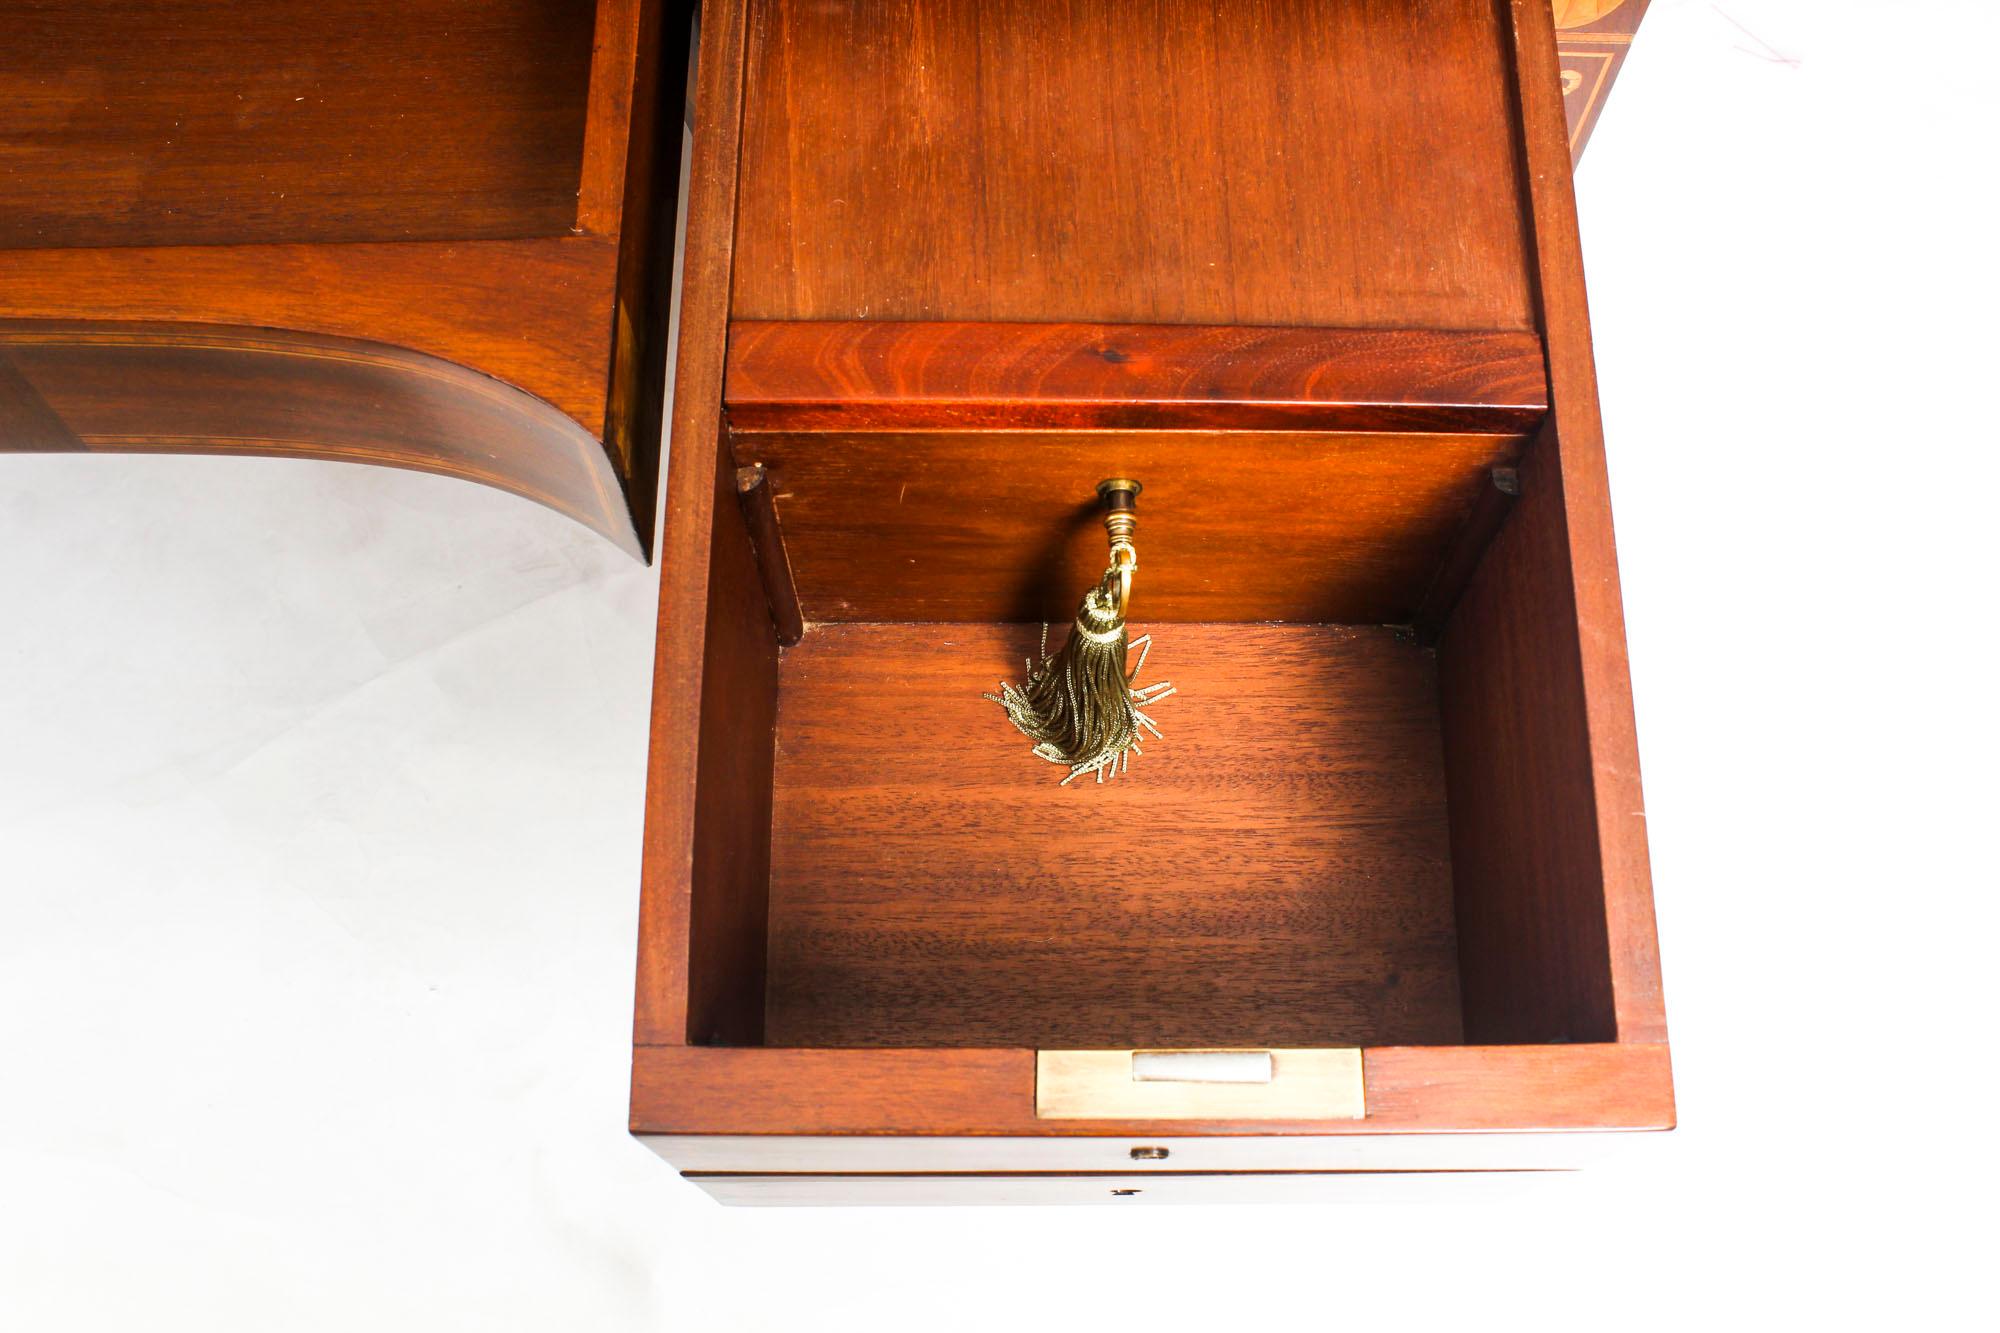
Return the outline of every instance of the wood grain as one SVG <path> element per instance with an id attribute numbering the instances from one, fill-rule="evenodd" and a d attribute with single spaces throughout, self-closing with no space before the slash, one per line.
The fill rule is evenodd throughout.
<path id="1" fill-rule="evenodd" d="M 567 234 L 576 214 L 592 46 L 593 6 L 559 0 L 265 0 L 252 6 L 212 0 L 140 5 L 110 0 L 11 0 L 0 9 L 0 100 L 8 109 L 0 147 L 0 249 L 516 238 Z"/>
<path id="2" fill-rule="evenodd" d="M 701 12 L 693 143 L 683 265 L 683 293 L 661 544 L 662 567 L 648 769 L 634 1031 L 636 1042 L 683 1042 L 689 1039 L 693 987 L 713 986 L 711 1016 L 730 1015 L 746 1023 L 761 995 L 754 965 L 728 989 L 726 977 L 694 978 L 690 969 L 703 964 L 691 928 L 699 836 L 706 675 L 711 661 L 727 662 L 727 646 L 711 655 L 709 640 L 714 617 L 737 617 L 736 631 L 769 624 L 761 590 L 750 604 L 711 608 L 718 510 L 735 513 L 733 475 L 724 467 L 721 413 L 742 80 L 744 15 L 740 0 L 705 0 Z M 724 914 L 719 920 L 754 925 L 754 917 Z M 710 759 L 719 764 L 746 762 L 724 754 Z"/>
<path id="3" fill-rule="evenodd" d="M 352 337 L 401 346 L 478 370 L 550 402 L 594 433 L 603 426 L 610 351 L 610 294 L 618 247 L 608 240 L 579 237 L 532 241 L 491 241 L 444 244 L 220 246 L 171 248 L 61 249 L 9 255 L 0 267 L 0 318 L 238 325 Z"/>
<path id="4" fill-rule="evenodd" d="M 1468 1038 L 1486 1042 L 1612 1041 L 1617 1037 L 1604 909 L 1604 875 L 1596 837 L 1591 736 L 1584 710 L 1577 623 L 1560 498 L 1543 440 L 1521 468 L 1521 495 L 1448 621 L 1438 655 L 1458 917 L 1463 924 L 1460 960 Z"/>
<path id="5" fill-rule="evenodd" d="M 691 7 L 680 0 L 597 0 L 573 230 L 583 234 L 615 235 L 624 229 L 632 205 L 652 194 L 656 93 L 666 92 L 674 110 L 668 126 L 677 158 L 679 135 L 671 133 L 685 97 Z"/>
<path id="6" fill-rule="evenodd" d="M 1105 1135 L 1157 1137 L 1160 1122 L 1044 1121 L 1035 1116 L 1033 1049 L 778 1050 L 757 1048 L 641 1046 L 635 1050 L 631 1128 L 635 1133 L 1004 1135 L 1008 1136 Z M 1362 1120 L 1172 1122 L 1173 1133 L 1187 1135 L 1355 1134 L 1666 1129 L 1675 1124 L 1667 1049 L 1663 1045 L 1618 1043 L 1564 1046 L 1371 1047 L 1363 1052 L 1368 1115 Z"/>
<path id="7" fill-rule="evenodd" d="M 1429 654 L 1383 630 L 1197 625 L 1163 627 L 1143 680 L 1172 679 L 1180 690 L 1154 713 L 1164 732 L 1127 775 L 1101 787 L 1058 787 L 1059 770 L 1036 758 L 984 692 L 1013 677 L 1039 637 L 1029 626 L 815 626 L 783 660 L 771 860 L 769 993 L 764 1041 L 772 1046 L 1303 1047 L 1459 1040 L 1460 1025 L 1434 679 Z"/>
<path id="8" fill-rule="evenodd" d="M 1527 330 L 1532 324 L 1503 28 L 1491 0 L 1349 0 L 1074 0 L 760 0 L 754 11 L 733 308 L 736 319 L 1014 320 Z"/>
<path id="9" fill-rule="evenodd" d="M 603 443 L 629 515 L 609 527 L 637 532 L 639 552 L 652 540 L 677 179 L 685 7 L 670 0 L 478 0 L 387 5 L 366 0 L 238 6 L 198 0 L 166 7 L 20 1 L 1 13 L 0 94 L 12 111 L 1 144 L 0 319 L 149 325 L 164 339 L 182 326 L 231 326 L 360 340 L 456 364 L 551 404 Z M 404 453 L 393 423 L 373 446 L 359 433 L 359 403 L 343 430 L 350 457 Z M 215 433 L 242 441 L 254 432 L 218 416 Z M 297 452 L 281 436 L 268 434 L 270 454 Z"/>
<path id="10" fill-rule="evenodd" d="M 1553 36 L 1543 5 L 1230 2 L 1068 6 L 856 4 L 717 0 L 705 23 L 687 286 L 654 735 L 631 1125 L 638 1132 L 730 1135 L 1157 1136 L 1160 1121 L 1037 1121 L 1035 1047 L 1368 1045 L 1364 1120 L 1173 1122 L 1180 1135 L 1426 1135 L 1666 1128 L 1673 1120 L 1607 511 Z M 1281 369 L 1171 359 L 1097 370 L 1080 339 L 1038 364 L 1029 331 L 754 329 L 773 320 L 1332 326 L 1544 335 L 1549 403 L 1526 456 L 1515 432 L 1185 430 L 1002 423 L 1002 412 L 1102 412 L 1098 376 L 1183 410 Z M 1148 675 L 1182 686 L 1158 711 L 1167 734 L 1113 787 L 1062 790 L 980 693 L 1028 649 L 1045 608 L 1059 618 L 1102 556 L 1089 489 L 1103 475 L 1144 478 L 1138 617 L 1163 635 Z M 768 606 L 746 591 L 725 473 L 764 463 L 807 629 L 778 662 L 767 900 L 755 900 Z M 1203 600 L 1244 621 L 1289 596 L 1301 617 L 1393 624 L 1438 588 L 1439 658 L 1381 628 L 1198 623 Z M 1486 541 L 1464 539 L 1472 500 L 1495 466 L 1518 466 L 1522 498 Z M 752 372 L 719 452 L 730 312 L 744 334 L 785 344 L 737 349 Z M 1218 146 L 1225 89 L 1258 128 Z M 1108 860 L 1080 809 L 1133 847 Z M 765 410 L 800 413 L 795 430 L 746 429 Z M 1325 81 L 1298 94 L 1288 71 L 1309 64 Z M 1436 366 L 1406 343 L 1410 375 Z"/>
<path id="11" fill-rule="evenodd" d="M 696 752 L 690 883 L 687 1038 L 696 1043 L 740 1043 L 760 1040 L 764 1032 L 764 983 L 773 796 L 773 741 L 778 700 L 778 642 L 745 518 L 737 501 L 734 472 L 718 469 L 712 522 L 702 666 L 698 681 L 700 720 Z"/>
<path id="12" fill-rule="evenodd" d="M 732 326 L 725 398 L 731 426 L 741 430 L 1156 428 L 1387 430 L 1523 433 L 1538 425 L 1547 406 L 1541 341 L 1529 333 L 1137 325 L 846 321 L 781 323 L 738 321 Z"/>
<path id="13" fill-rule="evenodd" d="M 1525 155 L 1531 180 L 1539 291 L 1549 344 L 1553 415 L 1521 465 L 1521 498 L 1446 625 L 1439 656 L 1468 1037 L 1489 1041 L 1663 1041 L 1665 1035 L 1628 670 L 1587 312 L 1549 10 L 1535 0 L 1524 0 L 1515 11 Z"/>
<path id="14" fill-rule="evenodd" d="M 636 556 L 641 548 L 609 462 L 593 436 L 547 403 L 457 365 L 394 346 L 314 335 L 218 326 L 0 321 L 0 451 L 285 455 L 409 468 L 484 483 L 532 499 L 589 526 Z"/>
<path id="15" fill-rule="evenodd" d="M 991 432 L 733 433 L 737 464 L 764 463 L 806 621 L 1068 622 L 1082 591 L 1104 571 L 1106 546 L 1093 486 L 1107 476 L 1132 476 L 1141 481 L 1137 614 L 1150 621 L 1263 621 L 1407 624 L 1493 467 L 1513 461 L 1520 441 L 1505 435 L 995 431 Z"/>
<path id="16" fill-rule="evenodd" d="M 1581 722 L 1589 741 L 1591 807 L 1565 809 L 1573 835 L 1596 840 L 1616 1028 L 1619 1041 L 1665 1042 L 1666 1030 L 1636 733 L 1588 310 L 1552 30 L 1547 9 L 1535 0 L 1515 0 L 1514 13 L 1525 162 L 1529 176 L 1539 293 L 1549 350 L 1552 416 L 1535 450 L 1551 456 L 1540 467 L 1541 486 L 1561 490 L 1560 538 L 1574 605 L 1575 670 L 1579 673 Z M 1535 481 L 1523 475 L 1523 499 Z M 1575 724 L 1557 717 L 1551 724 L 1559 729 Z"/>

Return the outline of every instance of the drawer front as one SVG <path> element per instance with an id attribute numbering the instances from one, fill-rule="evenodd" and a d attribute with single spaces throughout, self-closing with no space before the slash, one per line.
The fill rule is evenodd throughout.
<path id="1" fill-rule="evenodd" d="M 1552 1188 L 1567 1177 L 1560 1173 L 1510 1172 L 1325 1173 L 1180 1175 L 1175 1174 L 988 1176 L 915 1175 L 877 1176 L 810 1174 L 687 1176 L 721 1203 L 734 1206 L 835 1206 L 1072 1205 L 1340 1203 L 1367 1204 L 1485 1200 Z"/>
<path id="2" fill-rule="evenodd" d="M 806 1174 L 878 1173 L 1081 1172 L 1140 1174 L 1192 1172 L 1565 1170 L 1636 1151 L 1662 1139 L 1654 1134 L 1574 1132 L 1533 1134 L 1442 1134 L 1116 1138 L 1096 1137 L 641 1136 L 641 1140 L 683 1173 Z"/>

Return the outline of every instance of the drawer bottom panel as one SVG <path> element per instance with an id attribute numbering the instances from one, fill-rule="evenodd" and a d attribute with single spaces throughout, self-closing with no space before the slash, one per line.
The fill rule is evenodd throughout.
<path id="1" fill-rule="evenodd" d="M 1084 1136 L 1008 1137 L 653 1135 L 639 1138 L 675 1168 L 688 1175 L 809 1176 L 904 1175 L 940 1176 L 1194 1173 L 1198 1174 L 1402 1172 L 1571 1169 L 1638 1155 L 1659 1145 L 1663 1135 L 1573 1132 L 1565 1133 L 1376 1134 L 1214 1137 L 1162 1136 L 1117 1138 Z"/>
<path id="2" fill-rule="evenodd" d="M 684 1177 L 724 1204 L 739 1206 L 839 1206 L 1239 1204 L 1415 1203 L 1481 1200 L 1558 1187 L 1571 1173 L 1528 1171 L 1482 1172 L 1255 1173 L 1104 1175 L 688 1175 Z"/>

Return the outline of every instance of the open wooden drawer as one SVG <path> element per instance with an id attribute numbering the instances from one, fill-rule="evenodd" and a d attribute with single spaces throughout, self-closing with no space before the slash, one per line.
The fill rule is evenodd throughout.
<path id="1" fill-rule="evenodd" d="M 731 1201 L 975 1197 L 1112 1196 L 1135 1174 L 1301 1188 L 1297 1176 L 1567 1166 L 1606 1130 L 1664 1129 L 1673 1115 L 1622 628 L 1552 28 L 1546 0 L 1333 6 L 1094 5 L 1000 11 L 966 0 L 895 6 L 756 0 L 705 7 L 667 519 L 635 1037 L 632 1130 Z M 1091 488 L 1110 475 L 1145 483 L 1136 628 L 1156 636 L 1145 676 L 1179 687 L 1156 713 L 1166 736 L 1114 782 L 1062 786 L 982 693 L 1012 675 L 1103 563 Z M 1191 1069 L 1175 1051 L 1235 1052 Z"/>

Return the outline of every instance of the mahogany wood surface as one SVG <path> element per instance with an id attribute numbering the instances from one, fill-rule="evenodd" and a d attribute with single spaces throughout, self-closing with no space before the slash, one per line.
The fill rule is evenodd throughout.
<path id="1" fill-rule="evenodd" d="M 1523 330 L 1533 327 L 1501 13 L 1492 0 L 1230 0 L 760 0 L 753 8 L 733 313 L 740 320 L 1006 320 Z"/>
<path id="2" fill-rule="evenodd" d="M 688 908 L 689 965 L 688 1040 L 707 1043 L 757 1041 L 764 1029 L 762 998 L 772 844 L 773 737 L 778 696 L 778 641 L 744 515 L 737 501 L 734 471 L 720 468 L 713 474 L 716 487 L 705 611 L 704 654 L 698 685 L 700 715 L 689 883 L 701 886 Z"/>
<path id="3" fill-rule="evenodd" d="M 1604 874 L 1596 843 L 1590 736 L 1583 708 L 1575 602 L 1563 540 L 1560 496 L 1552 477 L 1544 439 L 1531 453 L 1521 475 L 1522 493 L 1447 625 L 1439 662 L 1458 912 L 1465 923 L 1461 960 L 1468 1036 L 1474 1041 L 1609 1041 L 1617 1039 L 1603 901 Z"/>
<path id="4" fill-rule="evenodd" d="M 1521 473 L 1521 500 L 1444 633 L 1440 666 L 1466 988 L 1467 1030 L 1472 1040 L 1500 1040 L 1565 1019 L 1574 1038 L 1663 1043 L 1666 1038 L 1632 703 L 1586 298 L 1549 9 L 1539 0 L 1513 0 L 1525 152 L 1550 367 L 1552 415 Z M 1563 965 L 1537 969 L 1537 958 Z"/>
<path id="5" fill-rule="evenodd" d="M 1623 1042 L 1666 1042 L 1667 1034 L 1622 597 L 1618 576 L 1607 467 L 1577 215 L 1548 13 L 1537 0 L 1514 0 L 1525 158 L 1535 187 L 1530 195 L 1539 291 L 1555 409 L 1545 431 L 1553 433 L 1561 478 L 1571 570 L 1574 578 L 1585 715 L 1591 739 L 1591 759 L 1618 1038 Z"/>
<path id="6" fill-rule="evenodd" d="M 0 451 L 54 451 L 273 454 L 405 467 L 481 482 L 545 504 L 608 536 L 636 556 L 640 546 L 609 461 L 593 436 L 547 403 L 456 364 L 390 345 L 321 336 L 221 326 L 0 321 Z"/>
<path id="7" fill-rule="evenodd" d="M 635 1133 L 1019 1135 L 1112 1135 L 1162 1138 L 1160 1122 L 1044 1121 L 1035 1116 L 1035 1051 L 1024 1049 L 937 1049 L 816 1050 L 642 1045 L 635 1050 L 631 1128 Z M 1349 1134 L 1672 1128 L 1675 1118 L 1666 1046 L 1617 1043 L 1604 1045 L 1366 1048 L 1363 1079 L 1370 1109 L 1363 1120 L 1173 1122 L 1172 1135 Z"/>
<path id="8" fill-rule="evenodd" d="M 1127 428 L 1297 429 L 1525 432 L 1539 424 L 1547 405 L 1541 340 L 1529 333 L 1141 325 L 844 321 L 732 324 L 725 396 L 730 424 L 740 430 Z"/>
<path id="9" fill-rule="evenodd" d="M 764 464 L 806 621 L 1069 621 L 1081 591 L 1103 573 L 1107 550 L 1094 485 L 1108 476 L 1140 479 L 1136 614 L 1155 621 L 1260 620 L 1313 623 L 1408 624 L 1493 467 L 1514 461 L 1520 441 L 1504 435 L 1295 432 L 735 432 L 731 435 L 738 465 Z"/>
<path id="10" fill-rule="evenodd" d="M 703 0 L 683 265 L 683 291 L 660 556 L 662 564 L 642 866 L 635 1042 L 685 1042 L 689 1037 L 692 986 L 721 987 L 729 978 L 691 979 L 691 965 L 702 960 L 704 941 L 691 934 L 697 843 L 713 823 L 698 818 L 699 784 L 704 772 L 704 690 L 709 671 L 728 672 L 737 638 L 710 643 L 711 562 L 717 525 L 736 509 L 721 420 L 742 87 L 744 12 L 740 0 Z M 724 1014 L 746 1024 L 762 1001 L 762 984 L 753 964 L 751 973 L 734 978 L 733 1006 L 719 998 L 692 1013 L 713 1027 Z M 723 610 L 752 626 L 768 626 L 769 611 L 759 590 L 756 601 Z M 709 919 L 755 926 L 754 909 L 738 903 L 736 915 Z M 754 833 L 761 807 L 754 799 L 736 815 Z M 763 741 L 754 729 L 729 738 L 729 743 L 758 747 Z M 709 757 L 711 765 L 735 762 L 725 755 Z"/>
<path id="11" fill-rule="evenodd" d="M 616 245 L 600 238 L 444 243 L 64 249 L 0 254 L 0 317 L 158 324 L 227 324 L 359 338 L 403 347 L 480 370 L 548 401 L 594 432 L 604 421 L 611 327 L 608 308 L 590 299 L 592 292 L 608 288 L 616 269 Z M 534 307 L 520 303 L 523 291 L 538 293 Z"/>
<path id="12" fill-rule="evenodd" d="M 594 527 L 636 552 L 651 545 L 679 143 L 674 127 L 687 8 L 673 0 L 473 0 L 469 3 L 332 0 L 327 4 L 123 6 L 1 1 L 0 88 L 23 113 L 0 132 L 0 319 L 156 325 L 162 336 L 186 325 L 224 325 L 370 341 L 454 363 L 551 404 L 600 441 L 628 512 Z M 346 454 L 407 464 L 482 447 L 480 441 L 438 438 L 413 449 L 386 420 L 383 439 L 367 441 L 365 403 L 345 414 Z M 550 467 L 519 437 L 486 460 L 508 488 L 537 494 Z M 249 429 L 218 419 L 218 433 L 247 439 Z M 296 452 L 275 435 L 265 453 Z"/>
<path id="13" fill-rule="evenodd" d="M 1556 1131 L 1529 1133 L 1188 1136 L 1175 1132 L 1162 1139 L 1102 1135 L 1073 1136 L 761 1135 L 695 1134 L 642 1136 L 646 1145 L 687 1173 L 825 1174 L 1128 1173 L 1150 1176 L 1194 1172 L 1475 1170 L 1508 1169 L 1573 1170 L 1609 1156 L 1641 1155 L 1654 1146 L 1619 1135 Z"/>
<path id="14" fill-rule="evenodd" d="M 1674 1123 L 1616 593 L 1552 24 L 1543 0 L 1428 5 L 1430 45 L 1408 48 L 1413 6 L 1144 4 L 1108 25 L 1108 0 L 1058 7 L 713 1 L 704 24 L 678 403 L 649 807 L 632 1111 L 635 1132 L 740 1135 L 1161 1135 L 1158 1122 L 1036 1121 L 1033 1046 L 1336 1041 L 1329 1027 L 1379 1025 L 1364 1055 L 1368 1113 L 1361 1121 L 1174 1123 L 1184 1135 L 1429 1134 L 1664 1128 Z M 811 428 L 750 430 L 722 406 L 731 313 L 742 322 L 901 321 L 1223 325 L 1535 332 L 1546 347 L 1548 410 L 1530 446 L 1515 434 L 1008 426 L 1003 411 L 1095 412 L 1093 389 L 1026 363 L 950 353 L 959 330 L 782 329 L 781 381 L 743 395 L 745 410 L 799 412 Z M 1145 678 L 1178 678 L 1183 691 L 1157 708 L 1166 737 L 1112 787 L 1062 790 L 978 691 L 995 671 L 963 661 L 1024 652 L 1045 606 L 1059 617 L 1103 556 L 1088 490 L 1103 475 L 1142 476 L 1138 621 L 1163 635 Z M 1300 486 L 1336 471 L 1343 485 L 1301 502 L 1292 476 L 1265 482 L 1265 531 L 1351 535 L 1285 586 L 1328 588 L 1357 567 L 1387 603 L 1355 618 L 1380 627 L 1423 606 L 1445 626 L 1436 657 L 1377 628 L 1259 626 L 1270 570 L 1201 544 L 1199 512 L 1233 506 L 1231 536 L 1254 543 L 1255 472 L 1304 440 L 1333 453 L 1297 470 Z M 729 469 L 763 463 L 805 633 L 764 675 L 777 632 L 747 571 Z M 1449 963 L 1411 1014 L 1441 1030 L 1412 1039 L 1384 1035 L 1403 1016 L 1368 1005 L 1409 980 L 1373 967 L 1419 939 L 1417 903 L 1457 938 Z M 1339 74 L 1307 93 L 1340 171 L 1300 186 L 1277 159 L 1314 135 L 1260 102 L 1296 59 Z M 1165 852 L 1084 860 L 1075 813 L 1108 805 Z M 1267 127 L 1223 146 L 1179 111 L 1218 105 L 1224 86 Z M 755 901 L 758 763 L 770 752 L 768 899 Z M 1475 525 L 1471 507 L 1495 467 L 1518 467 L 1521 498 Z M 1182 961 L 1219 959 L 1282 998 L 1256 1009 L 1219 966 L 1199 986 Z M 1183 61 L 1120 100 L 1043 94 L 1133 83 L 1161 51 Z M 952 411 L 969 401 L 995 416 L 889 430 L 895 411 Z M 1328 643 L 1377 645 L 1403 668 L 1370 672 Z M 911 591 L 920 561 L 978 596 Z M 1479 177 L 1453 196 L 1437 171 L 1477 160 Z M 1280 277 L 1318 312 L 1273 314 Z M 1209 745 L 1226 782 L 1175 765 Z M 1386 924 L 1371 961 L 1342 942 Z M 875 429 L 829 429 L 828 401 Z M 1365 28 L 1333 52 L 1318 37 L 1345 23 Z M 1341 63 L 1396 48 L 1378 74 Z M 970 497 L 998 495 L 1016 512 L 985 514 Z M 759 711 L 774 680 L 776 738 Z M 1285 207 L 1310 194 L 1312 227 Z M 739 725 L 704 714 L 725 699 Z M 880 336 L 898 359 L 868 361 Z"/>
<path id="15" fill-rule="evenodd" d="M 1171 679 L 1179 690 L 1151 712 L 1165 734 L 1113 782 L 1057 784 L 1063 770 L 1035 757 L 999 707 L 983 698 L 1038 645 L 1034 626 L 817 625 L 785 656 L 780 679 L 771 873 L 767 1046 L 1323 1046 L 1459 1042 L 1461 1032 L 1435 681 L 1430 653 L 1382 628 L 1162 625 L 1140 683 Z"/>
<path id="16" fill-rule="evenodd" d="M 0 146 L 0 248 L 128 246 L 506 238 L 564 234 L 576 216 L 595 7 L 566 0 L 266 0 L 248 5 L 219 0 L 132 4 L 124 0 L 5 0 L 0 5 L 0 81 L 8 120 Z"/>

